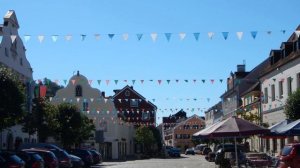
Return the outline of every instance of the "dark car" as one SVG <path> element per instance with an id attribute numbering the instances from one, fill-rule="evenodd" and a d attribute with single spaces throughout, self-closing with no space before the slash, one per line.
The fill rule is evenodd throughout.
<path id="1" fill-rule="evenodd" d="M 58 168 L 59 166 L 59 164 L 58 160 L 53 152 L 46 150 L 41 149 L 37 149 L 31 148 L 33 149 L 24 149 L 21 151 L 30 151 L 38 153 L 44 160 L 45 166 L 45 168 Z"/>
<path id="2" fill-rule="evenodd" d="M 89 166 L 93 165 L 93 155 L 88 151 L 90 150 L 84 149 L 72 149 L 68 150 L 69 153 L 79 157 L 82 159 L 85 165 L 85 166 L 89 167 Z"/>
<path id="3" fill-rule="evenodd" d="M 279 168 L 287 168 L 289 167 L 294 168 L 299 167 L 300 163 L 300 143 L 292 143 L 294 144 L 289 144 L 285 145 L 280 154 L 279 159 Z"/>
<path id="4" fill-rule="evenodd" d="M 72 164 L 72 168 L 83 168 L 84 167 L 84 163 L 81 158 L 71 154 L 69 154 L 69 156 L 71 160 Z"/>
<path id="5" fill-rule="evenodd" d="M 221 148 L 214 154 L 216 155 L 215 160 L 215 164 L 218 165 L 222 165 L 226 167 L 226 166 L 231 165 L 235 165 L 236 161 L 235 148 Z M 238 161 L 239 165 L 247 165 L 246 157 L 244 153 L 240 150 L 237 150 Z"/>
<path id="6" fill-rule="evenodd" d="M 204 155 L 206 155 L 210 152 L 212 152 L 211 148 L 207 147 L 206 147 L 202 150 L 201 154 Z"/>
<path id="7" fill-rule="evenodd" d="M 195 153 L 194 148 L 188 148 L 187 150 L 186 148 L 185 155 L 190 155 L 188 154 L 195 155 Z"/>
<path id="8" fill-rule="evenodd" d="M 49 150 L 54 153 L 57 158 L 59 162 L 59 168 L 71 168 L 72 166 L 71 159 L 70 161 L 69 155 L 66 151 L 57 146 L 53 144 L 47 143 L 38 143 L 34 144 L 24 144 L 20 145 L 19 150 L 22 149 L 36 148 L 39 149 L 45 149 Z"/>
<path id="9" fill-rule="evenodd" d="M 93 158 L 93 163 L 96 164 L 103 162 L 102 161 L 102 156 L 98 151 L 91 149 L 89 149 L 89 152 L 92 154 Z"/>
<path id="10" fill-rule="evenodd" d="M 14 154 L 10 152 L 0 152 L 0 164 L 1 168 L 3 167 L 4 168 L 25 168 L 25 163 L 21 158 Z"/>
<path id="11" fill-rule="evenodd" d="M 44 168 L 44 161 L 43 159 L 38 153 L 29 151 L 19 151 L 19 152 L 15 154 L 22 159 L 24 162 L 25 160 L 26 166 L 24 167 L 29 168 Z"/>
<path id="12" fill-rule="evenodd" d="M 174 147 L 170 149 L 168 154 L 170 155 L 168 156 L 175 157 L 180 157 L 180 149 Z"/>

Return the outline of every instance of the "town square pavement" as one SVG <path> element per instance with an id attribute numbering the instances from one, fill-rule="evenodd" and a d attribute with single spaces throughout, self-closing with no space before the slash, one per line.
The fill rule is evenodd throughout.
<path id="1" fill-rule="evenodd" d="M 215 166 L 214 162 L 209 162 L 205 160 L 204 156 L 200 155 L 186 155 L 182 154 L 180 158 L 176 158 L 158 159 L 154 159 L 134 160 L 120 162 L 116 161 L 110 162 L 104 162 L 97 166 L 93 166 L 93 168 L 215 168 Z"/>

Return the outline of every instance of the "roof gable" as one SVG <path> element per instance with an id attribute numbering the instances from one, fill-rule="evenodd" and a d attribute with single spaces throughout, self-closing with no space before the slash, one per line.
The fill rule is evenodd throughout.
<path id="1" fill-rule="evenodd" d="M 19 26 L 17 18 L 14 10 L 10 10 L 5 14 L 4 19 L 5 21 L 9 21 L 14 24 L 18 29 L 19 27 Z"/>

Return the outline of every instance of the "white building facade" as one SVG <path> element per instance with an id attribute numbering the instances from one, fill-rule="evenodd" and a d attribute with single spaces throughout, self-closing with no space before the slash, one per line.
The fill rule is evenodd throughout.
<path id="1" fill-rule="evenodd" d="M 101 92 L 97 89 L 91 87 L 89 82 L 87 78 L 77 72 L 69 81 L 68 85 L 64 88 L 57 91 L 56 95 L 51 99 L 51 103 L 56 105 L 60 103 L 66 102 L 74 104 L 79 108 L 81 112 L 85 114 L 88 118 L 93 120 L 96 128 L 95 136 L 91 138 L 86 143 L 81 145 L 95 148 L 101 151 L 106 159 L 122 159 L 128 155 L 132 155 L 134 151 L 133 146 L 134 146 L 133 139 L 135 132 L 133 125 L 127 123 L 123 123 L 117 116 L 117 111 L 112 100 L 103 96 Z"/>
<path id="2" fill-rule="evenodd" d="M 33 94 L 33 82 L 32 74 L 33 72 L 31 66 L 26 57 L 26 50 L 21 39 L 18 34 L 19 24 L 15 13 L 13 10 L 9 10 L 4 17 L 4 23 L 0 25 L 0 64 L 10 69 L 19 76 L 20 80 L 22 80 L 26 86 L 26 107 L 27 111 L 31 112 L 31 101 Z M 16 141 L 23 142 L 36 142 L 36 135 L 29 137 L 28 133 L 23 133 L 21 129 L 22 127 L 21 125 L 17 125 L 10 128 L 8 128 L 1 132 L 0 145 L 0 149 L 4 149 L 11 150 L 15 148 Z"/>

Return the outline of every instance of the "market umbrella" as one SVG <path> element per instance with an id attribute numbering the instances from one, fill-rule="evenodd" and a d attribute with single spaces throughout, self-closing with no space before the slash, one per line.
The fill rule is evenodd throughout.
<path id="1" fill-rule="evenodd" d="M 299 136 L 300 134 L 300 119 L 297 120 L 290 123 L 285 126 L 281 127 L 276 130 L 276 132 L 278 135 L 289 136 Z"/>
<path id="2" fill-rule="evenodd" d="M 283 129 L 289 124 L 293 121 L 289 119 L 286 119 L 282 121 L 277 123 L 276 124 L 269 127 L 267 128 L 271 131 L 270 132 L 265 134 L 260 137 L 264 138 L 286 138 L 286 135 L 281 134 L 277 131 L 279 131 Z"/>
<path id="3" fill-rule="evenodd" d="M 204 131 L 200 132 L 199 130 L 198 135 L 198 136 L 209 137 L 207 138 L 226 137 L 234 137 L 235 143 L 236 165 L 237 164 L 238 165 L 237 149 L 236 144 L 236 137 L 247 136 L 258 134 L 264 134 L 270 132 L 270 130 L 263 127 L 257 125 L 246 120 L 239 118 L 235 116 L 232 116 L 214 125 L 208 129 Z"/>

